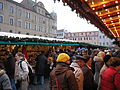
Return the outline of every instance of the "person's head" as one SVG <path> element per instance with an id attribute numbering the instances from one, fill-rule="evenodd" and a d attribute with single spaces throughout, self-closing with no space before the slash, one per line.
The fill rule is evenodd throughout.
<path id="1" fill-rule="evenodd" d="M 57 58 L 56 62 L 64 62 L 65 63 L 70 64 L 70 56 L 68 54 L 64 53 L 60 53 Z"/>
<path id="2" fill-rule="evenodd" d="M 76 63 L 81 67 L 83 67 L 85 65 L 84 58 L 83 60 L 82 56 L 77 55 L 76 58 Z"/>
<path id="3" fill-rule="evenodd" d="M 109 65 L 107 63 L 111 57 L 111 55 L 106 55 L 103 60 L 104 60 L 105 65 L 108 67 Z"/>
<path id="4" fill-rule="evenodd" d="M 92 59 L 92 57 L 91 59 L 89 55 L 85 55 L 81 57 L 83 58 L 85 63 L 89 66 L 91 67 Z"/>
<path id="5" fill-rule="evenodd" d="M 20 52 L 18 52 L 18 54 L 17 52 L 15 56 L 16 60 L 24 59 L 25 56 L 23 56 L 25 55 Z"/>
<path id="6" fill-rule="evenodd" d="M 120 69 L 120 58 L 116 57 L 111 57 L 108 62 L 108 65 L 111 66 L 115 67 L 116 69 Z"/>
<path id="7" fill-rule="evenodd" d="M 102 51 L 101 51 L 96 55 L 103 58 L 105 57 L 105 53 Z"/>

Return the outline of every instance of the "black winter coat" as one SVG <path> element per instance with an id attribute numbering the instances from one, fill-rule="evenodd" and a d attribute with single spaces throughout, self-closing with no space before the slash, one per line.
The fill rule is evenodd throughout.
<path id="1" fill-rule="evenodd" d="M 36 60 L 36 62 L 35 73 L 38 75 L 44 75 L 46 66 L 47 66 L 47 57 L 45 55 L 41 54 L 42 55 L 38 55 L 35 60 Z"/>
<path id="2" fill-rule="evenodd" d="M 95 90 L 93 89 L 94 87 L 94 81 L 93 74 L 91 69 L 89 69 L 87 65 L 84 65 L 82 68 L 83 73 L 84 77 L 83 90 Z"/>
<path id="3" fill-rule="evenodd" d="M 8 59 L 4 61 L 4 66 L 6 73 L 10 79 L 14 79 L 15 67 L 15 58 L 12 56 L 11 56 L 7 58 Z"/>

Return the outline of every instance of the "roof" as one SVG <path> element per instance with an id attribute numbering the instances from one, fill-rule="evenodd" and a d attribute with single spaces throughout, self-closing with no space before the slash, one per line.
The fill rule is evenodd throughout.
<path id="1" fill-rule="evenodd" d="M 82 18 L 85 18 L 88 22 L 89 20 L 91 24 L 93 24 L 100 29 L 100 31 L 110 38 L 113 39 L 114 37 L 117 41 L 117 38 L 120 38 L 120 0 L 61 0 L 64 3 L 65 6 L 67 4 L 72 10 L 72 11 L 76 10 L 76 14 Z M 53 0 L 55 1 L 57 0 L 55 0 Z M 58 0 L 59 2 L 60 0 Z"/>
<path id="2" fill-rule="evenodd" d="M 20 3 L 17 2 L 12 0 L 5 0 L 16 5 L 17 6 L 18 6 L 31 11 L 35 13 L 40 14 L 36 12 L 33 8 L 29 8 Z M 46 14 L 45 12 L 47 18 L 49 18 L 53 19 L 51 15 L 49 13 L 45 8 L 41 7 L 42 8 L 46 11 Z M 43 2 L 39 2 L 35 4 L 35 3 L 36 2 L 32 1 L 35 5 L 33 6 L 39 5 L 37 4 L 41 3 Z M 43 16 L 45 15 L 39 14 Z M 50 17 L 47 16 L 48 14 Z"/>
<path id="3" fill-rule="evenodd" d="M 46 37 L 43 37 L 30 35 L 18 34 L 5 32 L 0 32 L 0 36 L 4 36 L 13 37 L 17 38 L 15 37 L 24 38 L 35 38 L 47 40 L 54 41 L 52 40 L 61 41 L 72 42 L 76 42 L 72 40 L 63 39 L 59 39 Z"/>

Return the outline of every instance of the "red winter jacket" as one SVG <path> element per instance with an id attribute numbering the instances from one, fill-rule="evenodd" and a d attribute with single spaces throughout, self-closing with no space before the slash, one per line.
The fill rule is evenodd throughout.
<path id="1" fill-rule="evenodd" d="M 103 72 L 102 77 L 101 89 L 100 90 L 120 90 L 120 74 L 114 74 L 118 71 L 113 67 L 111 66 Z M 116 88 L 117 88 L 118 89 L 116 89 Z"/>

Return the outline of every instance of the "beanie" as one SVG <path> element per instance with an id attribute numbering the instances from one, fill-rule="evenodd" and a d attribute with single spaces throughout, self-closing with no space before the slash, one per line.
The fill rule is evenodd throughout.
<path id="1" fill-rule="evenodd" d="M 70 60 L 70 56 L 69 55 L 65 53 L 62 53 L 58 55 L 56 62 L 65 62 L 69 60 Z"/>

